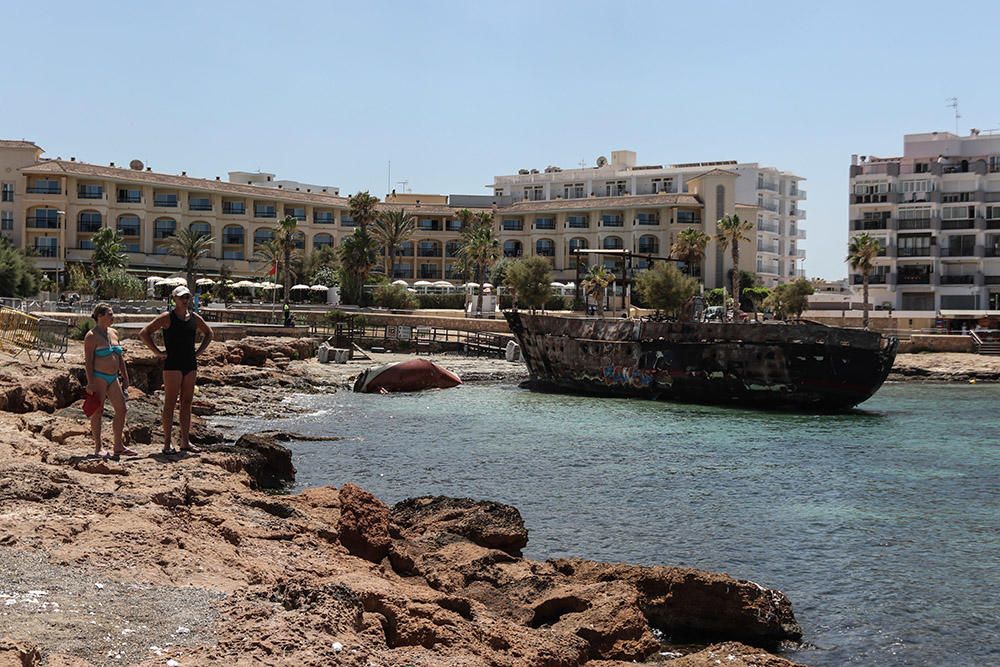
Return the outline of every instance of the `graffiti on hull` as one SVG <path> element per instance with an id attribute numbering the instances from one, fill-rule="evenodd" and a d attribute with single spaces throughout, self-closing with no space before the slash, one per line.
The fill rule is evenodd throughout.
<path id="1" fill-rule="evenodd" d="M 654 374 L 650 371 L 636 367 L 613 365 L 609 365 L 604 367 L 602 374 L 602 378 L 605 384 L 609 386 L 622 386 L 638 388 L 645 388 L 651 386 L 654 382 Z"/>

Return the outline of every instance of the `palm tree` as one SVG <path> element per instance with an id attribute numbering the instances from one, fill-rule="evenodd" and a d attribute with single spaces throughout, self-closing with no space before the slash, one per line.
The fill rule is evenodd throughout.
<path id="1" fill-rule="evenodd" d="M 292 254 L 295 250 L 295 234 L 297 227 L 297 219 L 290 215 L 286 215 L 278 224 L 276 229 L 277 235 L 277 241 L 282 251 L 283 265 L 284 302 L 287 303 L 289 299 L 290 283 L 289 276 L 292 258 Z"/>
<path id="2" fill-rule="evenodd" d="M 849 252 L 846 260 L 854 270 L 861 272 L 863 288 L 863 327 L 867 329 L 869 325 L 869 314 L 868 310 L 869 298 L 869 276 L 874 268 L 874 261 L 881 249 L 878 239 L 866 233 L 851 238 L 849 245 Z"/>
<path id="3" fill-rule="evenodd" d="M 416 218 L 402 210 L 383 211 L 379 214 L 372 227 L 372 236 L 386 249 L 386 276 L 391 280 L 393 276 L 394 261 L 400 245 L 409 239 L 414 233 L 416 226 Z"/>
<path id="4" fill-rule="evenodd" d="M 476 214 L 472 224 L 463 230 L 458 253 L 459 259 L 467 271 L 471 270 L 474 274 L 475 281 L 480 284 L 477 300 L 477 312 L 482 312 L 482 303 L 483 299 L 482 286 L 491 267 L 497 262 L 501 255 L 501 246 L 493 228 L 493 214 L 485 211 Z"/>
<path id="5" fill-rule="evenodd" d="M 344 238 L 337 250 L 343 276 L 342 283 L 347 294 L 351 295 L 356 305 L 361 305 L 364 296 L 363 289 L 372 267 L 376 264 L 378 247 L 376 242 L 367 233 L 364 229 L 358 229 L 351 235 Z"/>
<path id="6" fill-rule="evenodd" d="M 181 230 L 167 239 L 166 246 L 170 254 L 180 257 L 184 260 L 186 277 L 189 288 L 193 288 L 194 284 L 193 280 L 196 267 L 199 260 L 210 253 L 215 243 L 214 237 L 210 234 L 195 232 L 189 228 Z"/>
<path id="7" fill-rule="evenodd" d="M 259 244 L 254 249 L 254 259 L 268 267 L 268 274 L 273 268 L 275 275 L 275 281 L 277 281 L 277 276 L 285 274 L 288 266 L 288 273 L 297 278 L 296 265 L 297 261 L 300 257 L 300 253 L 297 248 L 292 251 L 286 264 L 284 248 L 279 239 L 275 238 Z"/>
<path id="8" fill-rule="evenodd" d="M 127 267 L 127 259 L 124 253 L 126 248 L 122 234 L 117 229 L 105 227 L 101 229 L 92 237 L 93 247 L 92 264 L 97 268 L 119 269 Z"/>
<path id="9" fill-rule="evenodd" d="M 748 220 L 741 220 L 737 214 L 725 216 L 717 221 L 717 233 L 716 238 L 723 251 L 730 246 L 733 263 L 732 282 L 732 294 L 734 301 L 734 312 L 739 309 L 740 300 L 739 253 L 739 242 L 751 240 L 748 234 L 754 228 L 752 222 Z"/>
<path id="10" fill-rule="evenodd" d="M 706 248 L 710 240 L 710 236 L 698 229 L 684 229 L 671 246 L 671 256 L 684 262 L 686 275 L 691 276 L 693 267 L 700 265 L 704 257 Z"/>
<path id="11" fill-rule="evenodd" d="M 477 218 L 475 213 L 474 213 L 468 209 L 461 209 L 454 215 L 461 222 L 461 231 L 464 231 L 474 225 Z"/>
<path id="12" fill-rule="evenodd" d="M 598 317 L 603 317 L 607 289 L 610 284 L 615 281 L 616 276 L 601 264 L 594 265 L 589 268 L 585 278 L 581 284 L 587 295 L 593 297 L 595 301 Z"/>
<path id="13" fill-rule="evenodd" d="M 349 213 L 353 221 L 360 226 L 361 230 L 367 234 L 367 229 L 368 225 L 376 220 L 377 216 L 376 205 L 380 202 L 378 198 L 372 195 L 366 190 L 358 193 L 349 199 Z"/>

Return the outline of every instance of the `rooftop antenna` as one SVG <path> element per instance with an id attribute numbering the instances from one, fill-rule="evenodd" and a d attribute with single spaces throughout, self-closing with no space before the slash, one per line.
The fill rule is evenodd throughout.
<path id="1" fill-rule="evenodd" d="M 404 180 L 398 181 L 396 185 L 402 186 L 400 187 L 402 193 L 412 192 L 408 188 L 409 181 L 405 179 Z"/>
<path id="2" fill-rule="evenodd" d="M 951 97 L 946 99 L 947 104 L 946 106 L 954 109 L 955 125 L 955 134 L 958 135 L 959 131 L 959 120 L 961 117 L 959 110 L 959 101 L 957 97 Z"/>
<path id="3" fill-rule="evenodd" d="M 387 186 L 386 190 L 387 196 L 391 189 L 391 160 L 387 160 Z"/>
<path id="4" fill-rule="evenodd" d="M 581 159 L 579 163 L 580 168 L 585 168 L 587 163 L 586 162 L 584 159 Z"/>

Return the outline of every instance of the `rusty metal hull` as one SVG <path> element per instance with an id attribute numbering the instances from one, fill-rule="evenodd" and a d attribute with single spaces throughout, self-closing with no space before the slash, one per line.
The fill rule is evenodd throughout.
<path id="1" fill-rule="evenodd" d="M 520 346 L 531 377 L 528 386 L 536 390 L 657 399 L 710 404 L 732 404 L 750 408 L 833 412 L 847 410 L 870 398 L 885 381 L 895 358 L 898 340 L 872 332 L 807 324 L 721 324 L 555 317 L 507 311 L 506 318 Z"/>

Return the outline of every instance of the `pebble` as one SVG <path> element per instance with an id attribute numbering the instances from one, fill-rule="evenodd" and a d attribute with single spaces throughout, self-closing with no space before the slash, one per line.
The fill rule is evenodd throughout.
<path id="1" fill-rule="evenodd" d="M 339 642 L 333 642 L 332 646 L 332 650 L 337 653 L 341 652 L 343 649 L 343 645 Z"/>

